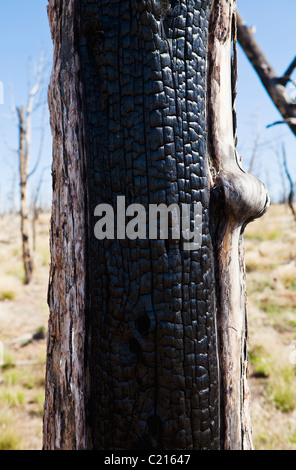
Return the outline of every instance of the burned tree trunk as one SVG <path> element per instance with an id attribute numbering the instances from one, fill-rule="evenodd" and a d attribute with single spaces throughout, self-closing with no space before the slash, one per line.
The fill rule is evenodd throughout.
<path id="1" fill-rule="evenodd" d="M 44 449 L 245 449 L 251 447 L 247 405 L 246 366 L 246 324 L 242 232 L 247 223 L 264 212 L 268 202 L 265 186 L 241 169 L 235 146 L 236 134 L 234 105 L 235 89 L 235 1 L 101 0 L 50 0 L 49 16 L 54 44 L 54 66 L 49 95 L 54 146 L 53 163 L 53 197 L 49 299 L 50 311 L 44 423 Z M 116 235 L 99 240 L 94 236 L 96 207 L 99 203 L 112 208 L 119 221 L 123 209 L 137 203 L 147 210 L 154 205 L 201 207 L 201 242 L 195 249 L 189 249 L 169 231 L 169 238 L 129 237 L 119 223 Z M 140 229 L 148 234 L 148 221 Z"/>

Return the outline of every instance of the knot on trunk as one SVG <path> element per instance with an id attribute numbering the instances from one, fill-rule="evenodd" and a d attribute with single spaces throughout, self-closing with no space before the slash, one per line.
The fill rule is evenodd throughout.
<path id="1" fill-rule="evenodd" d="M 215 181 L 215 187 L 219 189 L 219 194 L 223 193 L 223 199 L 224 209 L 227 215 L 228 220 L 236 227 L 240 226 L 244 228 L 249 222 L 262 216 L 267 210 L 270 204 L 270 198 L 266 186 L 258 179 L 252 175 L 247 173 L 237 167 L 228 171 L 221 170 Z"/>

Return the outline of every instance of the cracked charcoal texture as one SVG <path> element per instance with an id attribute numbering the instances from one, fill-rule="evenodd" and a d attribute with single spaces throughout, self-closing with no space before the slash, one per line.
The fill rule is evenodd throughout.
<path id="1" fill-rule="evenodd" d="M 219 403 L 218 364 L 216 342 L 215 295 L 211 240 L 209 232 L 209 172 L 207 164 L 206 105 L 206 66 L 209 1 L 107 0 L 82 0 L 76 4 L 82 19 L 79 31 L 79 50 L 83 91 L 85 146 L 87 173 L 89 221 L 89 329 L 91 336 L 89 354 L 91 365 L 90 424 L 94 449 L 217 449 L 219 445 Z M 116 209 L 117 196 L 126 196 L 126 205 L 139 202 L 148 210 L 148 204 L 192 203 L 200 200 L 203 208 L 203 228 L 202 247 L 197 251 L 184 251 L 182 240 L 96 240 L 93 234 L 95 221 L 94 208 L 101 203 L 111 204 Z"/>

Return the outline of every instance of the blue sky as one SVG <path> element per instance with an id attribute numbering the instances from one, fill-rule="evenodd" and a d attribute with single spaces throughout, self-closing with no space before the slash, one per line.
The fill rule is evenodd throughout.
<path id="1" fill-rule="evenodd" d="M 267 184 L 271 196 L 275 199 L 282 191 L 282 179 L 280 175 L 280 170 L 276 154 L 284 142 L 286 149 L 287 157 L 290 173 L 296 182 L 295 137 L 286 125 L 278 125 L 266 130 L 266 126 L 282 119 L 280 115 L 267 94 L 255 72 L 238 44 L 239 59 L 238 70 L 238 93 L 237 97 L 238 129 L 238 149 L 243 158 L 246 169 L 253 149 L 256 136 L 260 135 L 258 152 L 254 167 L 254 173 Z M 256 26 L 255 37 L 266 57 L 279 76 L 283 74 L 296 55 L 295 30 L 296 4 L 295 0 L 238 0 L 238 10 L 248 26 Z M 291 95 L 296 97 L 296 87 L 291 86 Z M 292 76 L 295 80 L 296 73 Z"/>
<path id="2" fill-rule="evenodd" d="M 0 212 L 3 208 L 3 204 L 7 207 L 6 197 L 12 192 L 14 176 L 18 171 L 16 150 L 18 143 L 18 131 L 15 123 L 8 117 L 11 113 L 10 104 L 10 96 L 13 95 L 16 106 L 26 105 L 30 83 L 30 75 L 32 76 L 38 64 L 41 51 L 43 51 L 48 63 L 46 81 L 41 99 L 46 100 L 47 84 L 50 74 L 52 55 L 52 44 L 46 9 L 47 0 L 13 0 L 7 1 L 1 0 L 0 5 L 0 78 L 4 85 L 4 105 L 0 105 Z M 40 178 L 41 171 L 46 168 L 43 174 L 43 180 L 41 196 L 44 201 L 50 198 L 51 190 L 51 177 L 50 173 L 51 153 L 51 135 L 49 125 L 48 111 L 46 111 L 46 131 L 41 160 L 36 173 L 30 180 L 30 189 L 34 192 Z M 40 137 L 40 131 L 42 120 L 42 105 L 35 111 L 32 124 L 33 128 L 32 141 L 31 168 L 34 167 L 39 151 Z M 17 202 L 19 189 L 17 185 L 15 195 Z M 31 77 L 31 87 L 34 81 Z"/>
<path id="3" fill-rule="evenodd" d="M 0 80 L 4 83 L 5 95 L 5 104 L 0 106 L 0 212 L 3 207 L 3 196 L 7 197 L 13 185 L 13 174 L 17 172 L 17 154 L 12 150 L 17 148 L 18 133 L 15 125 L 8 116 L 10 112 L 9 100 L 12 88 L 16 106 L 27 103 L 29 72 L 37 62 L 42 49 L 49 63 L 48 76 L 49 77 L 52 55 L 52 44 L 46 10 L 47 0 L 13 0 L 7 1 L 1 0 L 0 5 Z M 276 153 L 284 141 L 286 146 L 288 161 L 291 173 L 296 176 L 295 139 L 288 127 L 281 125 L 266 130 L 266 126 L 281 118 L 244 54 L 238 45 L 239 58 L 237 110 L 238 116 L 238 149 L 243 157 L 244 167 L 248 169 L 248 164 L 257 135 L 259 135 L 259 148 L 253 172 L 268 185 L 272 197 L 276 198 L 282 192 L 282 185 Z M 283 73 L 296 54 L 296 47 L 294 38 L 296 11 L 296 0 L 238 0 L 238 10 L 248 25 L 256 25 L 256 39 L 273 67 L 279 75 Z M 51 183 L 50 171 L 51 155 L 51 136 L 48 124 L 39 171 L 32 178 L 30 187 L 35 188 L 39 180 L 41 169 L 46 168 L 42 190 L 42 199 L 49 199 Z M 38 154 L 41 120 L 41 108 L 36 112 L 33 124 L 33 130 L 32 167 Z"/>

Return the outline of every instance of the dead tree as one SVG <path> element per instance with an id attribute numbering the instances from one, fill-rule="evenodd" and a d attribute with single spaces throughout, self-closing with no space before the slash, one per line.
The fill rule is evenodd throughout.
<path id="1" fill-rule="evenodd" d="M 238 29 L 238 40 L 241 46 L 258 75 L 262 83 L 274 104 L 282 116 L 284 121 L 278 121 L 269 125 L 269 127 L 273 125 L 285 123 L 289 126 L 292 132 L 296 135 L 296 100 L 291 98 L 286 87 L 287 83 L 291 80 L 291 76 L 296 66 L 296 56 L 282 76 L 278 77 L 272 66 L 268 61 L 255 39 L 251 29 L 245 23 L 238 13 L 237 15 Z"/>
<path id="2" fill-rule="evenodd" d="M 20 208 L 21 224 L 22 250 L 23 261 L 25 277 L 24 281 L 25 285 L 31 282 L 33 270 L 33 265 L 30 248 L 29 237 L 29 216 L 28 193 L 27 187 L 28 165 L 29 161 L 28 156 L 29 154 L 27 150 L 26 141 L 28 131 L 25 126 L 24 108 L 22 107 L 17 109 L 19 121 L 19 160 L 20 182 L 20 186 L 21 204 Z"/>
<path id="3" fill-rule="evenodd" d="M 28 183 L 28 179 L 32 174 L 29 169 L 30 167 L 30 157 L 32 133 L 32 126 L 31 122 L 35 98 L 40 88 L 43 65 L 43 58 L 41 57 L 36 76 L 36 80 L 34 85 L 30 90 L 26 107 L 19 107 L 15 110 L 17 111 L 19 135 L 19 146 L 18 150 L 19 162 L 20 190 L 20 210 L 21 224 L 22 252 L 25 278 L 24 279 L 24 284 L 28 284 L 32 281 L 33 267 L 33 261 L 31 253 L 31 249 L 29 231 L 30 222 L 29 221 Z"/>
<path id="4" fill-rule="evenodd" d="M 264 213 L 269 201 L 264 185 L 241 169 L 236 147 L 236 123 L 234 105 L 236 90 L 236 27 L 235 0 L 140 0 L 79 0 L 50 0 L 48 10 L 54 47 L 54 64 L 49 93 L 53 147 L 53 199 L 51 229 L 51 266 L 48 295 L 50 310 L 44 417 L 44 449 L 250 449 L 251 445 L 248 405 L 247 368 L 247 336 L 242 232 L 247 223 Z M 115 208 L 119 196 L 124 196 L 128 206 L 137 202 L 148 209 L 150 205 L 196 203 L 202 205 L 202 240 L 199 249 L 189 251 L 176 239 L 130 239 L 118 232 L 114 239 L 97 240 L 94 235 L 96 205 L 104 202 Z"/>
<path id="5" fill-rule="evenodd" d="M 282 152 L 283 164 L 286 175 L 289 182 L 290 188 L 289 196 L 288 197 L 288 204 L 290 208 L 295 221 L 296 221 L 296 211 L 295 211 L 293 203 L 294 199 L 294 184 L 288 168 L 285 146 L 286 145 L 282 144 Z"/>

